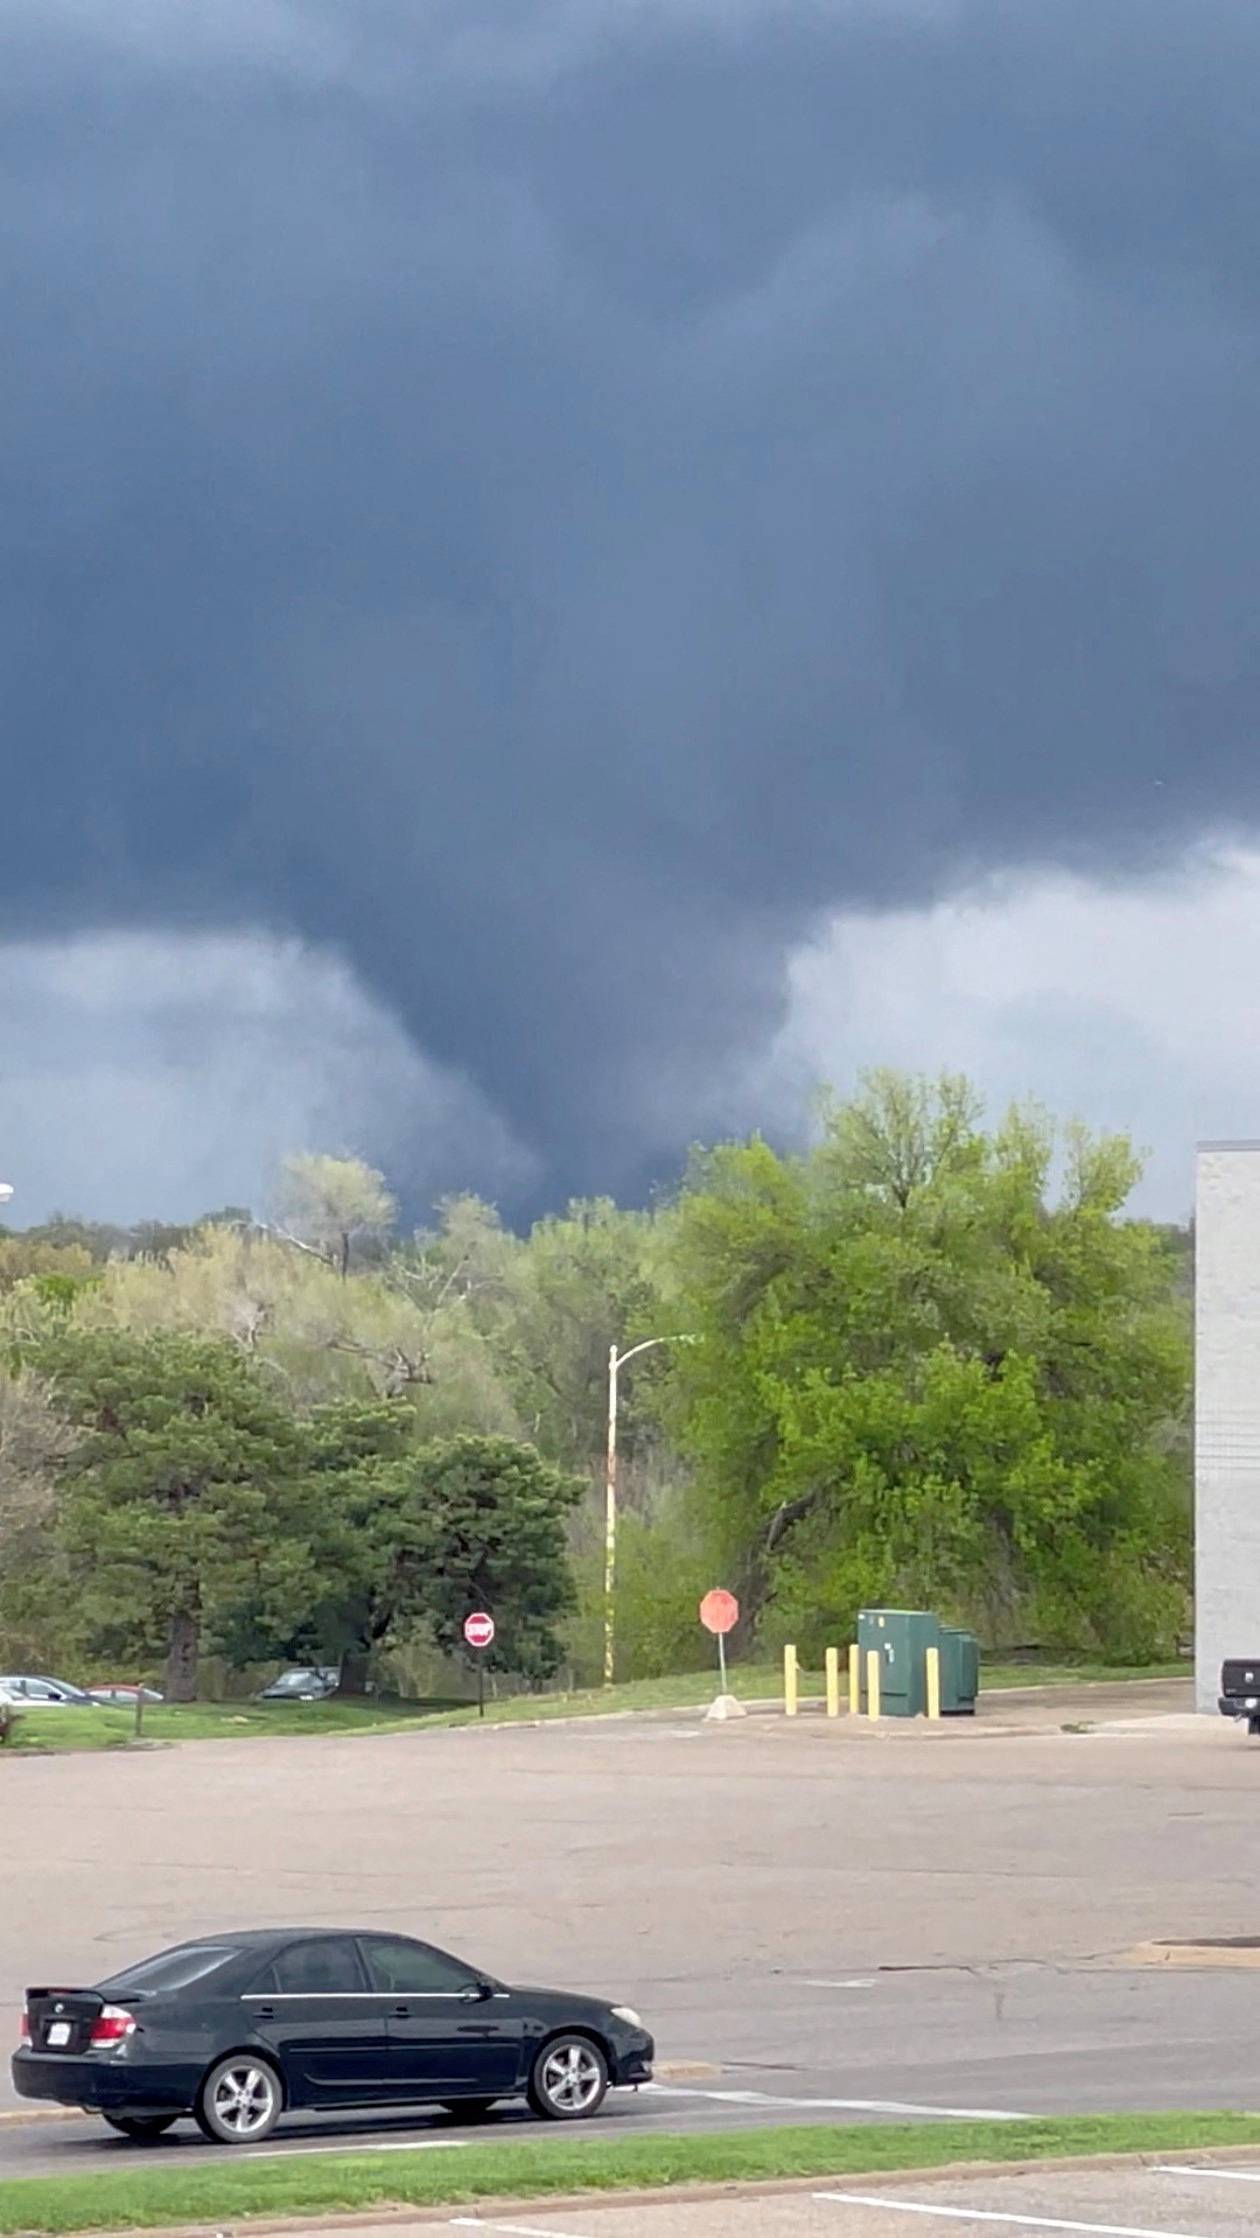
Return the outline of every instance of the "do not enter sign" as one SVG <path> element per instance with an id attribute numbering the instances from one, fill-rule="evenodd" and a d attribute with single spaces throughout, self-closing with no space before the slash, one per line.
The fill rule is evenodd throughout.
<path id="1" fill-rule="evenodd" d="M 700 1604 L 699 1613 L 701 1623 L 710 1633 L 720 1637 L 729 1633 L 738 1621 L 739 1605 L 735 1595 L 724 1589 L 714 1589 L 706 1594 Z"/>
<path id="2" fill-rule="evenodd" d="M 495 1625 L 491 1616 L 484 1612 L 473 1612 L 466 1618 L 463 1628 L 463 1636 L 468 1646 L 475 1650 L 486 1650 L 495 1640 Z"/>

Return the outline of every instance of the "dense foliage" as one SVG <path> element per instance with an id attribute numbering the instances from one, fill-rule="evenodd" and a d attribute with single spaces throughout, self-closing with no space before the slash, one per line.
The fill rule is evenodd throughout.
<path id="1" fill-rule="evenodd" d="M 205 1655 L 238 1670 L 291 1654 L 342 1660 L 345 1680 L 459 1658 L 464 1614 L 487 1605 L 499 1624 L 492 1666 L 527 1683 L 598 1675 L 602 1627 L 601 1471 L 608 1348 L 663 1337 L 620 1380 L 619 1669 L 641 1676 L 704 1659 L 694 1605 L 707 1584 L 733 1584 L 761 1641 L 792 1635 L 808 1653 L 847 1637 L 861 1604 L 924 1604 L 973 1621 L 992 1646 L 1031 1643 L 1123 1659 L 1167 1653 L 1185 1626 L 1188 1554 L 1189 1238 L 1125 1216 L 1139 1164 L 1128 1146 L 1019 1110 L 987 1129 L 967 1083 L 874 1076 L 854 1101 L 825 1108 L 813 1148 L 787 1157 L 757 1139 L 698 1154 L 676 1196 L 645 1213 L 594 1200 L 515 1236 L 474 1197 L 443 1204 L 433 1229 L 401 1238 L 383 1178 L 350 1159 L 290 1158 L 266 1219 L 232 1207 L 191 1228 L 108 1229 L 68 1218 L 0 1241 L 0 1664 L 165 1671 L 169 1692 L 190 1696 Z"/>

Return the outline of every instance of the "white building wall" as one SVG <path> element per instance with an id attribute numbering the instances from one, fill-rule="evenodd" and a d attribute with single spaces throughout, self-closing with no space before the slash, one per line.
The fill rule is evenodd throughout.
<path id="1" fill-rule="evenodd" d="M 1202 1145 L 1197 1160 L 1195 1269 L 1196 1363 L 1195 1471 L 1196 1477 L 1196 1699 L 1200 1710 L 1216 1710 L 1220 1664 L 1227 1656 L 1260 1656 L 1260 1142 Z"/>

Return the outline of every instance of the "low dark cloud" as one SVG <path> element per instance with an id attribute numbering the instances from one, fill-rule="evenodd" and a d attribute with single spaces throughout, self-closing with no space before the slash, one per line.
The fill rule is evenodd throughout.
<path id="1" fill-rule="evenodd" d="M 1200 831 L 1252 823 L 1260 789 L 1253 735 L 1260 663 L 1260 481 L 1254 425 L 1260 331 L 1260 10 L 1249 0 L 487 0 L 13 1 L 0 21 L 0 652 L 8 757 L 2 931 L 23 940 L 105 928 L 256 928 L 339 950 L 432 1060 L 471 1078 L 560 1187 L 625 1182 L 665 1163 L 780 1018 L 785 953 L 828 907 L 904 905 L 990 865 L 1060 861 L 1108 876 L 1153 867 Z"/>

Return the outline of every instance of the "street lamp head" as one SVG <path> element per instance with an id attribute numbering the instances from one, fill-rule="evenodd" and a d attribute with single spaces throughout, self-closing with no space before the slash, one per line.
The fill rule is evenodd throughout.
<path id="1" fill-rule="evenodd" d="M 13 1185 L 4 1182 L 0 1182 L 0 1203 L 7 1203 L 13 1196 L 14 1192 Z"/>

